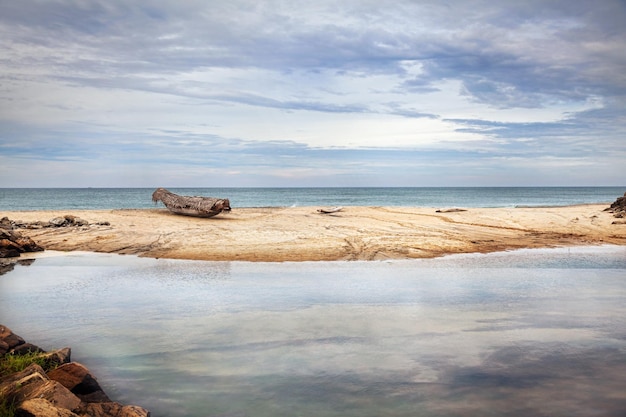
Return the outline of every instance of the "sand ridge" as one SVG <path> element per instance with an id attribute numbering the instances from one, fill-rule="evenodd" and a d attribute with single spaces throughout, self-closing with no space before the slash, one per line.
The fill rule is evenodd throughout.
<path id="1" fill-rule="evenodd" d="M 47 221 L 55 217 L 70 214 L 93 223 L 108 221 L 111 225 L 33 229 L 19 230 L 47 249 L 65 251 L 75 250 L 140 255 L 145 257 L 230 261 L 302 261 L 369 260 L 425 258 L 457 253 L 481 253 L 513 249 L 598 244 L 626 245 L 626 225 L 612 224 L 615 219 L 612 214 L 604 211 L 608 205 L 594 204 L 562 207 L 513 208 L 469 208 L 465 211 L 437 212 L 437 208 L 347 206 L 337 213 L 320 214 L 317 207 L 237 208 L 212 218 L 196 218 L 172 214 L 166 209 L 68 210 L 52 211 L 13 211 L 0 213 L 0 217 L 27 222 Z"/>

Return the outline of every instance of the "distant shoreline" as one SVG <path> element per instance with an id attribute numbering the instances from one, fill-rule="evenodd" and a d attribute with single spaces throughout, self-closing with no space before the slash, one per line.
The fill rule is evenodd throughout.
<path id="1" fill-rule="evenodd" d="M 0 216 L 24 222 L 47 222 L 54 217 L 70 215 L 83 219 L 90 225 L 33 229 L 23 228 L 18 230 L 48 250 L 116 253 L 158 258 L 227 261 L 264 261 L 269 262 L 298 261 L 370 260 L 427 258 L 458 253 L 483 253 L 523 248 L 545 248 L 563 246 L 612 244 L 626 246 L 626 224 L 612 224 L 615 219 L 604 204 L 586 204 L 577 206 L 517 208 L 468 208 L 458 212 L 436 212 L 438 208 L 384 207 L 347 206 L 337 213 L 319 214 L 316 207 L 242 208 L 208 219 L 180 216 L 161 208 L 148 209 L 21 211 L 0 212 Z"/>

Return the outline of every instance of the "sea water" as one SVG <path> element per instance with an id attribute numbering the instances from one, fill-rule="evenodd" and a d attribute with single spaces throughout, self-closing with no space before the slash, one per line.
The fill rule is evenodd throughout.
<path id="1" fill-rule="evenodd" d="M 87 365 L 113 400 L 147 407 L 154 416 L 273 416 L 619 416 L 626 412 L 626 247 L 604 246 L 516 251 L 490 254 L 456 255 L 437 259 L 375 262 L 258 263 L 181 261 L 106 254 L 44 252 L 30 266 L 20 265 L 0 278 L 0 321 L 29 341 L 48 349 L 71 345 L 73 359 Z"/>
<path id="2" fill-rule="evenodd" d="M 229 199 L 233 208 L 256 207 L 324 206 L 401 206 L 424 207 L 505 207 L 528 206 L 560 206 L 593 203 L 611 203 L 626 192 L 625 187 L 484 187 L 360 188 L 171 188 L 170 191 L 183 195 L 210 196 Z M 154 189 L 138 188 L 0 188 L 0 211 L 29 210 L 102 209 L 143 208 L 154 208 L 155 204 L 150 200 Z"/>

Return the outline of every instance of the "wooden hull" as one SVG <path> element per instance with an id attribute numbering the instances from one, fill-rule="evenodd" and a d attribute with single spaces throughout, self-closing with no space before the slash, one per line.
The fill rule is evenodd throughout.
<path id="1" fill-rule="evenodd" d="M 205 212 L 192 209 L 182 208 L 168 208 L 171 212 L 176 214 L 195 217 L 206 218 L 212 217 L 217 215 L 221 213 L 221 211 Z"/>
<path id="2" fill-rule="evenodd" d="M 173 213 L 187 216 L 207 218 L 215 216 L 224 211 L 229 212 L 231 209 L 229 199 L 223 199 L 210 197 L 192 196 L 181 196 L 173 193 L 163 188 L 158 188 L 152 195 L 152 200 L 156 203 L 160 201 Z"/>

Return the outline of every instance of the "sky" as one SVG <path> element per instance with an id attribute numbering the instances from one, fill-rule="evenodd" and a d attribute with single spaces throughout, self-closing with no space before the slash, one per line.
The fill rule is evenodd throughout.
<path id="1" fill-rule="evenodd" d="M 626 2 L 622 0 L 459 0 L 351 0 L 283 1 L 241 0 L 0 0 L 0 187 L 160 187 L 527 186 L 626 185 Z"/>

